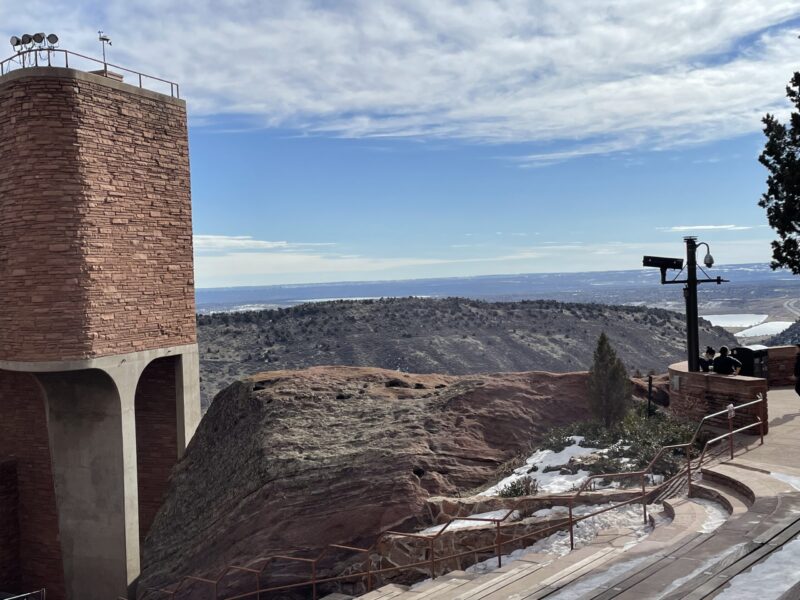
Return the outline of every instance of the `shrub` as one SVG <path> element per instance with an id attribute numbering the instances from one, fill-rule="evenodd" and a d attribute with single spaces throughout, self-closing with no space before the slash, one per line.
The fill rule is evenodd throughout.
<path id="1" fill-rule="evenodd" d="M 622 362 L 617 356 L 605 333 L 601 333 L 594 353 L 593 362 L 589 373 L 588 390 L 588 398 L 591 411 L 596 419 L 603 422 L 607 428 L 620 421 L 626 413 L 632 399 L 632 386 Z"/>
<path id="2" fill-rule="evenodd" d="M 526 476 L 519 479 L 515 480 L 504 486 L 498 491 L 498 497 L 507 498 L 536 495 L 539 490 L 538 480 L 530 477 Z"/>

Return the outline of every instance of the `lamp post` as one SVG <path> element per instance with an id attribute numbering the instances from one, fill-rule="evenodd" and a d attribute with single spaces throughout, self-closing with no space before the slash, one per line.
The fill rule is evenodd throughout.
<path id="1" fill-rule="evenodd" d="M 697 286 L 701 283 L 713 283 L 720 284 L 727 281 L 720 277 L 712 278 L 703 272 L 706 278 L 698 279 L 696 253 L 698 246 L 706 246 L 706 254 L 704 258 L 704 265 L 709 268 L 713 267 L 714 261 L 707 243 L 703 242 L 698 243 L 696 237 L 688 236 L 683 239 L 686 245 L 686 267 L 681 259 L 647 256 L 643 256 L 643 266 L 661 268 L 661 284 L 684 284 L 684 294 L 686 306 L 687 346 L 687 354 L 689 371 L 699 371 L 699 336 L 697 294 Z M 677 279 L 680 273 L 673 280 L 666 280 L 666 270 L 678 270 L 682 272 L 686 269 L 686 278 L 681 280 Z"/>

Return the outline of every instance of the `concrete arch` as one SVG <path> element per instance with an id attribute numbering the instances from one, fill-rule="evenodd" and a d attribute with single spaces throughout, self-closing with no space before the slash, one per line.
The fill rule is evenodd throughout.
<path id="1" fill-rule="evenodd" d="M 139 572 L 138 502 L 137 494 L 135 450 L 135 429 L 131 413 L 132 409 L 110 374 L 99 368 L 70 371 L 35 373 L 36 377 L 45 392 L 47 406 L 49 439 L 52 456 L 53 476 L 58 508 L 61 545 L 67 594 L 69 598 L 93 599 L 115 597 L 125 590 Z"/>

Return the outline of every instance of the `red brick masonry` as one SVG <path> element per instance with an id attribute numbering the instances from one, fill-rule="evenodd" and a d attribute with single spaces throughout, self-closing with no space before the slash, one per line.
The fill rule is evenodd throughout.
<path id="1" fill-rule="evenodd" d="M 9 591 L 29 591 L 46 586 L 48 600 L 61 600 L 65 599 L 62 561 L 58 530 L 58 520 L 46 422 L 44 399 L 33 377 L 27 374 L 0 371 L 0 460 L 13 462 L 15 469 L 15 482 L 18 504 L 12 508 L 18 518 L 18 589 Z M 0 482 L 0 546 L 5 545 L 7 532 L 3 530 L 11 493 L 2 491 L 4 483 Z M 4 549 L 0 547 L 0 561 L 8 560 Z M 3 479 L 11 477 L 8 473 L 4 473 Z"/>
<path id="2" fill-rule="evenodd" d="M 137 386 L 135 401 L 139 517 L 140 539 L 144 540 L 162 503 L 171 470 L 177 461 L 177 418 L 175 405 L 176 389 L 176 368 L 180 360 L 180 357 L 165 357 L 153 361 L 144 371 Z"/>
<path id="3" fill-rule="evenodd" d="M 0 298 L 0 360 L 37 361 L 87 358 L 196 343 L 188 146 L 185 103 L 96 76 L 65 69 L 48 68 L 19 70 L 0 78 Z"/>

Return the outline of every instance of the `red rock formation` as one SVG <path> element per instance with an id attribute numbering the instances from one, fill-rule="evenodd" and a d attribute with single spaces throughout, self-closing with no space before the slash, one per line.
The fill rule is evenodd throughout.
<path id="1" fill-rule="evenodd" d="M 426 498 L 433 495 L 454 495 L 495 481 L 498 467 L 516 456 L 523 456 L 550 428 L 586 417 L 585 374 L 520 373 L 470 376 L 414 375 L 372 368 L 319 367 L 306 370 L 263 373 L 248 382 L 236 383 L 217 396 L 172 477 L 169 493 L 145 542 L 140 592 L 145 586 L 174 583 L 179 575 L 215 572 L 227 563 L 244 565 L 261 556 L 290 551 L 313 553 L 330 543 L 369 545 L 381 529 L 409 527 L 424 519 Z"/>

